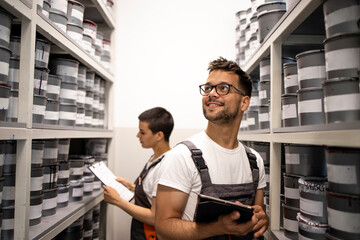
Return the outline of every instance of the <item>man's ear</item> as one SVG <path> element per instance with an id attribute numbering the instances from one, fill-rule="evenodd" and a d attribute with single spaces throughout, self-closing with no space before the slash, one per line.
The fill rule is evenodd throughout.
<path id="1" fill-rule="evenodd" d="M 248 108 L 250 103 L 250 99 L 249 96 L 243 96 L 241 100 L 240 108 L 242 112 L 245 112 Z"/>

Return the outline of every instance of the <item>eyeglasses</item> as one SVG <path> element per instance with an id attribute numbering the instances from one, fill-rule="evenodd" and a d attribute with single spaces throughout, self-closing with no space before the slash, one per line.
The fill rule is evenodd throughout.
<path id="1" fill-rule="evenodd" d="M 222 83 L 220 84 L 215 85 L 205 84 L 199 85 L 200 90 L 200 94 L 204 96 L 208 96 L 215 87 L 215 89 L 217 94 L 221 96 L 223 95 L 227 95 L 230 91 L 230 87 L 232 87 L 240 94 L 244 96 L 246 95 L 243 93 L 233 85 L 232 84 Z"/>

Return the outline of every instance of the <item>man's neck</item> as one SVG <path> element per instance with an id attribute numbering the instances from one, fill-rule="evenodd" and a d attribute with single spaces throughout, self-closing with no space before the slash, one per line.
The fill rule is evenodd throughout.
<path id="1" fill-rule="evenodd" d="M 239 127 L 234 126 L 230 124 L 222 125 L 214 124 L 210 122 L 209 121 L 207 128 L 205 132 L 212 140 L 221 146 L 227 149 L 234 149 L 239 146 L 238 145 L 238 140 L 237 138 Z"/>

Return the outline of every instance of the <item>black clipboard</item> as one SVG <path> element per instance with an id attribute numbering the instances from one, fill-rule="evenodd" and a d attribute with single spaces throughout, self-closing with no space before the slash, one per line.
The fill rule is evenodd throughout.
<path id="1" fill-rule="evenodd" d="M 228 214 L 234 211 L 240 211 L 240 218 L 236 220 L 237 223 L 241 223 L 249 221 L 253 215 L 254 209 L 248 206 L 236 204 L 236 203 L 221 199 L 201 194 L 198 195 L 200 200 L 197 207 L 195 215 L 195 222 L 209 222 L 216 221 L 219 216 L 222 215 Z"/>

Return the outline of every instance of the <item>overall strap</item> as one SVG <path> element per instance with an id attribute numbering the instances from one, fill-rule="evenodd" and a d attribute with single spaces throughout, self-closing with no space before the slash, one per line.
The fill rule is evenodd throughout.
<path id="1" fill-rule="evenodd" d="M 164 157 L 164 155 L 156 161 L 152 163 L 151 164 L 146 170 L 146 164 L 143 170 L 140 175 L 141 179 L 143 180 L 147 175 L 151 168 L 155 167 Z"/>
<path id="2" fill-rule="evenodd" d="M 202 156 L 202 151 L 195 146 L 191 141 L 186 140 L 179 143 L 179 144 L 183 144 L 187 146 L 191 153 L 191 156 L 194 162 L 196 167 L 198 170 L 200 174 L 201 179 L 203 188 L 208 186 L 212 185 L 212 184 L 209 173 L 208 168 Z"/>
<path id="3" fill-rule="evenodd" d="M 245 145 L 241 143 L 244 146 L 249 162 L 252 173 L 253 180 L 255 188 L 257 189 L 258 184 L 259 180 L 259 170 L 256 159 L 257 159 L 256 155 L 251 152 L 250 148 Z"/>

